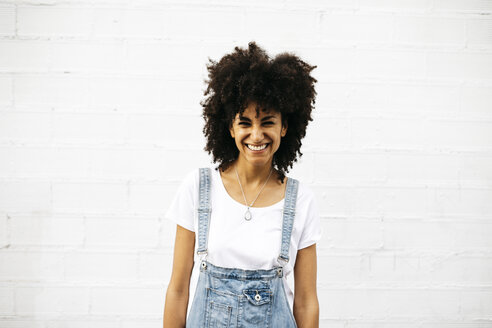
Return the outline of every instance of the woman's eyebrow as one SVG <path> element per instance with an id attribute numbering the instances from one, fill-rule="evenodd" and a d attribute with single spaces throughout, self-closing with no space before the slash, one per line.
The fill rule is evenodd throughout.
<path id="1" fill-rule="evenodd" d="M 239 120 L 243 120 L 245 121 L 252 122 L 250 121 L 252 120 L 247 117 L 243 116 L 239 116 Z"/>
<path id="2" fill-rule="evenodd" d="M 273 115 L 271 115 L 269 116 L 264 117 L 263 116 L 262 121 L 270 120 L 271 119 L 275 119 L 277 118 Z M 243 116 L 239 116 L 239 120 L 244 121 L 251 122 L 251 119 L 247 117 Z"/>

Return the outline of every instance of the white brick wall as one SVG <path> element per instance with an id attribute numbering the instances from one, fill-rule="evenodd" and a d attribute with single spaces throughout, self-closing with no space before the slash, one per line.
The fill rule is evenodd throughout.
<path id="1" fill-rule="evenodd" d="M 237 1 L 153 1 L 8 0 L 0 2 L 0 327 L 5 328 L 140 328 L 161 327 L 165 292 L 171 271 L 174 225 L 162 218 L 183 176 L 195 167 L 209 164 L 209 156 L 203 152 L 202 122 L 199 103 L 205 86 L 207 56 L 215 60 L 254 39 L 271 54 L 291 50 L 318 67 L 313 73 L 318 80 L 315 120 L 309 125 L 302 158 L 290 174 L 311 185 L 319 201 L 325 235 L 318 245 L 321 327 L 346 328 L 492 328 L 492 55 L 492 0 L 427 0 Z"/>

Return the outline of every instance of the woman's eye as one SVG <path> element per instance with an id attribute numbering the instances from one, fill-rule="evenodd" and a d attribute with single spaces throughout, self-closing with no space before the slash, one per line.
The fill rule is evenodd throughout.
<path id="1" fill-rule="evenodd" d="M 274 122 L 268 121 L 263 123 L 266 125 L 270 125 L 274 124 Z"/>
<path id="2" fill-rule="evenodd" d="M 245 126 L 250 124 L 247 122 L 240 122 L 237 124 L 241 125 L 245 125 Z"/>

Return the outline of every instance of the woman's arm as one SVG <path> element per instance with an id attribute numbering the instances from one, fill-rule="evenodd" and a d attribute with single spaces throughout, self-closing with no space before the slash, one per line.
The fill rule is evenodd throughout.
<path id="1" fill-rule="evenodd" d="M 298 251 L 294 271 L 295 294 L 294 295 L 293 313 L 298 327 L 301 328 L 315 328 L 319 327 L 319 305 L 317 295 L 317 265 L 316 244 L 314 244 Z"/>
<path id="2" fill-rule="evenodd" d="M 167 289 L 164 312 L 164 328 L 185 328 L 187 310 L 189 295 L 189 284 L 194 262 L 195 233 L 177 225 L 174 252 L 173 267 L 170 282 Z"/>

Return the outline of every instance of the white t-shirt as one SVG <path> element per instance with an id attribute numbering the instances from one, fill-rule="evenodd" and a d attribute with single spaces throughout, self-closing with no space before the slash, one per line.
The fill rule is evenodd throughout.
<path id="1" fill-rule="evenodd" d="M 219 171 L 211 168 L 211 212 L 208 242 L 208 252 L 207 261 L 217 266 L 231 268 L 238 268 L 247 270 L 270 269 L 279 265 L 277 259 L 280 253 L 281 242 L 282 214 L 284 199 L 270 206 L 259 208 L 255 207 L 249 208 L 253 218 L 249 221 L 244 220 L 245 205 L 234 200 L 227 192 L 223 184 Z M 296 260 L 297 251 L 315 243 L 320 239 L 322 232 L 318 210 L 314 195 L 310 189 L 300 182 L 298 190 L 296 209 L 289 252 L 290 261 L 284 268 L 284 286 L 291 309 L 293 308 L 293 278 L 291 274 Z M 197 214 L 199 182 L 199 170 L 195 169 L 187 175 L 181 184 L 165 217 L 173 221 L 184 228 L 194 232 L 198 232 L 198 218 Z M 195 260 L 190 283 L 190 296 L 188 306 L 188 313 L 191 307 L 198 279 L 200 258 L 196 253 L 199 241 L 195 238 Z"/>

